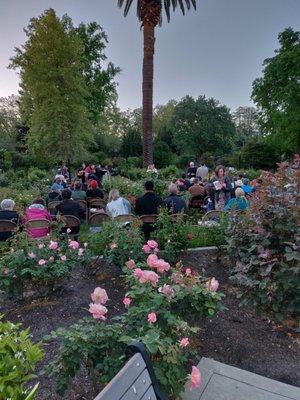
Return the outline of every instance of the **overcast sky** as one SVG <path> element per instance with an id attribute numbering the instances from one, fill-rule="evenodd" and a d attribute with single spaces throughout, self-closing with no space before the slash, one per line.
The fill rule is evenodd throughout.
<path id="1" fill-rule="evenodd" d="M 154 104 L 165 104 L 170 98 L 179 99 L 187 94 L 194 96 L 204 95 L 218 99 L 232 109 L 251 104 L 250 96 L 252 81 L 261 74 L 263 60 L 273 55 L 278 45 L 277 37 L 279 32 L 289 26 L 300 31 L 300 0 L 197 0 L 198 8 L 196 12 L 191 10 L 184 16 L 178 11 L 171 15 L 171 20 L 169 24 L 164 21 L 163 26 L 156 29 Z M 121 109 L 133 108 L 141 106 L 142 34 L 136 17 L 135 0 L 128 17 L 124 18 L 122 12 L 117 6 L 117 0 L 0 0 L 0 97 L 18 92 L 18 77 L 15 72 L 7 69 L 9 59 L 13 54 L 14 47 L 23 44 L 25 40 L 24 28 L 31 17 L 40 15 L 47 8 L 53 7 L 60 17 L 66 12 L 73 20 L 75 24 L 95 20 L 104 28 L 110 40 L 106 52 L 109 60 L 122 69 L 121 74 L 117 77 L 119 98 L 118 103 Z"/>

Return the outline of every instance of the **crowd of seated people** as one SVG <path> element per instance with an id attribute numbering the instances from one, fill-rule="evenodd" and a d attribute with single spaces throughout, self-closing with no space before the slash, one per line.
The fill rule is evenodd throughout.
<path id="1" fill-rule="evenodd" d="M 206 211 L 215 210 L 227 211 L 232 210 L 246 210 L 249 206 L 249 200 L 253 191 L 258 190 L 262 182 L 259 177 L 252 183 L 241 174 L 231 180 L 226 170 L 222 165 L 218 165 L 212 174 L 204 163 L 197 167 L 194 162 L 190 162 L 188 169 L 180 178 L 175 179 L 169 184 L 167 196 L 163 199 L 155 193 L 154 182 L 149 180 L 145 182 L 145 194 L 137 199 L 134 206 L 115 189 L 110 190 L 107 203 L 100 212 L 107 213 L 112 218 L 135 213 L 137 216 L 158 214 L 160 208 L 166 208 L 170 214 L 187 213 L 189 208 L 193 208 L 193 204 L 200 204 L 199 208 Z M 86 217 L 87 209 L 83 209 L 81 201 L 85 201 L 88 206 L 90 199 L 104 199 L 104 191 L 102 187 L 102 179 L 108 172 L 108 168 L 104 168 L 99 164 L 95 165 L 91 163 L 86 166 L 84 162 L 77 171 L 75 181 L 70 181 L 70 172 L 64 163 L 60 166 L 50 188 L 46 204 L 42 198 L 36 198 L 21 217 L 14 211 L 15 203 L 12 199 L 4 199 L 1 203 L 0 220 L 9 220 L 21 225 L 33 220 L 45 220 L 50 221 L 58 214 L 63 216 L 70 215 L 82 220 Z M 44 237 L 49 231 L 49 226 L 40 228 L 30 227 L 27 230 L 28 235 L 33 238 Z M 144 223 L 143 231 L 148 236 L 152 229 L 151 224 Z M 11 236 L 11 232 L 0 232 L 0 240 L 5 240 Z M 51 216 L 47 208 L 55 200 L 57 204 L 53 203 L 54 212 Z M 78 227 L 72 228 L 72 233 L 78 233 Z"/>

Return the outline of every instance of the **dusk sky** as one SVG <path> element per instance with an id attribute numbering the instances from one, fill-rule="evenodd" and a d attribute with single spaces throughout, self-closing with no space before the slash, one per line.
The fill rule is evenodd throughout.
<path id="1" fill-rule="evenodd" d="M 170 24 L 164 21 L 162 27 L 156 29 L 155 74 L 154 87 L 154 104 L 165 104 L 170 98 L 179 99 L 188 94 L 196 97 L 203 94 L 215 98 L 232 109 L 252 104 L 250 99 L 252 82 L 257 77 L 261 75 L 263 59 L 274 56 L 274 51 L 278 46 L 277 34 L 288 26 L 300 31 L 300 0 L 197 0 L 198 8 L 196 12 L 192 10 L 183 17 L 179 9 L 172 15 Z M 0 0 L 0 97 L 18 93 L 18 77 L 16 72 L 7 69 L 10 57 L 14 54 L 13 48 L 24 43 L 25 37 L 23 30 L 31 17 L 40 15 L 47 8 L 53 7 L 59 16 L 66 13 L 72 18 L 74 23 L 97 21 L 108 34 L 109 42 L 106 52 L 109 60 L 122 69 L 121 74 L 117 77 L 119 98 L 118 103 L 121 109 L 133 108 L 141 106 L 142 33 L 136 15 L 136 0 L 128 16 L 124 18 L 122 11 L 117 6 L 117 0 Z"/>

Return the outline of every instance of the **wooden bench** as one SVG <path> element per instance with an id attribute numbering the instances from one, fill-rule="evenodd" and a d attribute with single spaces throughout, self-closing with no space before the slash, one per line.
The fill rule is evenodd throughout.
<path id="1" fill-rule="evenodd" d="M 128 346 L 126 353 L 127 357 L 131 357 L 121 370 L 118 373 L 98 395 L 94 400 L 167 400 L 167 398 L 160 390 L 158 384 L 152 365 L 151 361 L 148 355 L 144 344 L 140 342 L 135 342 Z"/>

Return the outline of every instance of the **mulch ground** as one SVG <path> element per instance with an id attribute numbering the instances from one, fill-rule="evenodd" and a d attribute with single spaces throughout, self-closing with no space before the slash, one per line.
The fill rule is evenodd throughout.
<path id="1" fill-rule="evenodd" d="M 198 355 L 212 358 L 218 361 L 250 371 L 289 384 L 300 386 L 300 371 L 299 367 L 300 353 L 300 339 L 292 332 L 278 327 L 264 316 L 258 316 L 249 308 L 240 308 L 235 294 L 236 289 L 228 280 L 225 267 L 214 254 L 194 254 L 187 257 L 185 265 L 189 265 L 200 272 L 202 271 L 208 276 L 214 276 L 220 281 L 220 290 L 227 295 L 223 301 L 228 310 L 222 312 L 215 318 L 203 320 L 199 319 L 200 330 L 198 343 L 199 347 Z M 15 302 L 11 301 L 5 301 L 4 306 L 0 308 L 0 313 L 5 313 L 5 318 L 13 322 L 21 322 L 24 327 L 30 327 L 32 335 L 34 341 L 39 341 L 47 334 L 59 327 L 66 327 L 88 315 L 88 307 L 90 300 L 90 294 L 97 285 L 105 288 L 110 299 L 109 306 L 110 315 L 120 314 L 124 309 L 122 302 L 125 291 L 124 283 L 119 275 L 119 270 L 113 266 L 103 265 L 101 273 L 95 274 L 88 273 L 83 269 L 74 272 L 72 279 L 59 290 L 47 299 L 36 301 Z M 92 400 L 90 383 L 86 371 L 82 370 L 71 384 L 70 388 L 63 398 L 65 400 Z M 55 381 L 43 374 L 39 374 L 40 388 L 37 400 L 57 400 L 62 398 L 55 394 Z M 58 343 L 52 343 L 44 346 L 45 358 L 39 367 L 40 371 L 53 357 L 58 347 Z"/>

